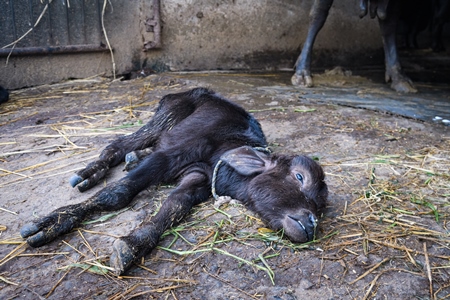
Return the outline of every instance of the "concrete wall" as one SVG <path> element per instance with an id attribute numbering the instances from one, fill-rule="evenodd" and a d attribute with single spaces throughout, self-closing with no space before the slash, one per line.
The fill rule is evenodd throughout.
<path id="1" fill-rule="evenodd" d="M 161 0 L 162 36 L 162 49 L 146 52 L 142 51 L 144 41 L 151 39 L 152 34 L 146 32 L 143 20 L 151 14 L 150 10 L 151 0 L 111 0 L 112 7 L 108 5 L 105 17 L 106 29 L 113 48 L 116 67 L 116 72 L 120 74 L 144 67 L 160 70 L 179 70 L 256 69 L 269 70 L 292 67 L 307 33 L 309 18 L 309 13 L 313 0 Z M 364 55 L 381 49 L 381 41 L 377 21 L 366 18 L 361 21 L 357 15 L 358 0 L 339 0 L 334 4 L 327 22 L 319 35 L 315 45 L 315 57 L 323 62 L 332 63 L 355 62 L 355 58 L 371 61 L 371 55 Z M 24 57 L 10 57 L 7 65 L 5 57 L 0 57 L 0 84 L 10 89 L 60 81 L 69 78 L 82 78 L 99 74 L 112 75 L 111 56 L 107 53 L 91 53 L 87 54 L 60 54 Z"/>
<path id="2" fill-rule="evenodd" d="M 307 33 L 309 20 L 309 12 L 313 1 L 291 0 L 260 0 L 256 1 L 248 0 L 225 0 L 221 1 L 199 0 L 189 0 L 186 5 L 181 5 L 175 1 L 163 1 L 164 23 L 164 61 L 173 69 L 180 70 L 187 69 L 191 70 L 202 69 L 246 69 L 255 68 L 259 69 L 292 67 L 299 53 Z M 336 1 L 327 23 L 317 39 L 316 48 L 339 50 L 336 52 L 358 51 L 364 48 L 379 48 L 381 44 L 377 23 L 372 20 L 359 20 L 356 10 L 357 6 L 356 0 Z"/>

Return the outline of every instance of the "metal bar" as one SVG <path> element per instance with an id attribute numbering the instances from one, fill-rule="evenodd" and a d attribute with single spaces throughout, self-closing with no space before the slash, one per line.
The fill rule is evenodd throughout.
<path id="1" fill-rule="evenodd" d="M 57 54 L 75 53 L 96 52 L 106 52 L 110 50 L 103 44 L 99 45 L 90 45 L 67 45 L 63 46 L 41 47 L 33 47 L 8 49 L 0 49 L 0 56 L 7 56 L 11 54 L 11 56 L 36 55 Z"/>

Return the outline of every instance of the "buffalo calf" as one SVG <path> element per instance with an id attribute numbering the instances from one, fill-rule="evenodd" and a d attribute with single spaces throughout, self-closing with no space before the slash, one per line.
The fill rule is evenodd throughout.
<path id="1" fill-rule="evenodd" d="M 109 169 L 125 160 L 130 170 L 124 178 L 109 184 L 92 197 L 82 203 L 59 208 L 48 215 L 23 226 L 20 233 L 32 247 L 39 247 L 70 231 L 93 213 L 116 210 L 126 207 L 140 191 L 151 185 L 178 183 L 163 204 L 158 213 L 145 221 L 128 235 L 115 241 L 110 261 L 117 274 L 125 272 L 134 261 L 149 253 L 157 244 L 163 232 L 186 216 L 193 206 L 207 200 L 212 193 L 239 199 L 251 210 L 257 213 L 273 230 L 284 230 L 284 234 L 294 242 L 307 242 L 314 238 L 318 215 L 325 206 L 328 192 L 322 168 L 313 160 L 305 156 L 271 154 L 267 149 L 267 143 L 259 122 L 241 107 L 204 88 L 197 88 L 186 92 L 167 95 L 162 98 L 154 116 L 148 123 L 133 134 L 121 137 L 105 148 L 98 159 L 72 177 L 70 183 L 83 191 L 93 186 L 103 178 Z"/>

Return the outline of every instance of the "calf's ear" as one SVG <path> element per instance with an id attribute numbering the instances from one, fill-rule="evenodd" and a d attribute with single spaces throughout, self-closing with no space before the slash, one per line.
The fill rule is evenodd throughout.
<path id="1" fill-rule="evenodd" d="M 230 150 L 226 152 L 222 155 L 220 159 L 231 167 L 237 172 L 242 175 L 248 176 L 263 172 L 266 170 L 269 160 L 269 156 L 262 152 L 258 151 L 251 147 L 247 146 L 243 146 L 235 149 Z"/>

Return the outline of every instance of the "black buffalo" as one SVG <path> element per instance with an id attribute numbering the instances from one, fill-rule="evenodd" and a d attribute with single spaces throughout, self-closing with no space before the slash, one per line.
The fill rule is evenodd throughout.
<path id="1" fill-rule="evenodd" d="M 176 188 L 163 203 L 158 213 L 145 221 L 128 235 L 114 241 L 110 264 L 120 274 L 127 270 L 133 261 L 149 253 L 157 244 L 162 233 L 186 216 L 193 206 L 207 200 L 211 196 L 213 180 L 214 191 L 219 195 L 226 195 L 243 202 L 248 208 L 257 213 L 275 230 L 284 230 L 284 234 L 294 242 L 307 242 L 314 238 L 318 215 L 326 204 L 327 189 L 322 168 L 309 157 L 272 154 L 266 149 L 267 143 L 259 122 L 242 108 L 207 89 L 198 88 L 187 92 L 167 95 L 162 99 L 154 116 L 147 124 L 133 134 L 121 137 L 105 148 L 97 161 L 91 163 L 71 179 L 71 184 L 83 191 L 95 185 L 109 169 L 125 160 L 128 166 L 135 165 L 123 179 L 108 185 L 92 197 L 82 203 L 59 208 L 48 215 L 23 226 L 21 234 L 33 248 L 41 246 L 78 226 L 89 215 L 96 212 L 118 210 L 127 206 L 139 192 L 151 185 L 166 183 L 178 183 Z"/>
<path id="2" fill-rule="evenodd" d="M 417 91 L 412 82 L 402 71 L 397 50 L 396 34 L 397 24 L 400 13 L 400 0 L 360 0 L 360 17 L 364 17 L 368 12 L 371 18 L 378 17 L 384 47 L 385 59 L 385 78 L 386 82 L 391 82 L 391 88 L 399 92 L 413 93 Z M 310 15 L 310 23 L 308 33 L 300 55 L 295 65 L 295 73 L 291 80 L 294 85 L 299 85 L 309 87 L 313 86 L 313 81 L 311 75 L 311 59 L 313 44 L 318 33 L 324 25 L 331 7 L 334 0 L 315 0 Z"/>

